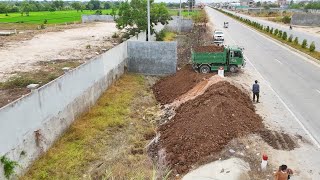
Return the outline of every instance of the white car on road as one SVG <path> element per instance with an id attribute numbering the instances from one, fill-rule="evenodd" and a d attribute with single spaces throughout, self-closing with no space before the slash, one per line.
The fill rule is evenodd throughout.
<path id="1" fill-rule="evenodd" d="M 213 39 L 214 43 L 223 43 L 224 41 L 224 35 L 223 31 L 219 30 L 215 30 L 214 32 Z"/>

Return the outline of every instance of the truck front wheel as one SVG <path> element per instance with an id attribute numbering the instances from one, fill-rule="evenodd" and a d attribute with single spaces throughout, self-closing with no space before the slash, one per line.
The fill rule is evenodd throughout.
<path id="1" fill-rule="evenodd" d="M 231 65 L 229 68 L 229 71 L 233 73 L 235 73 L 239 70 L 238 69 L 235 65 Z"/>
<path id="2" fill-rule="evenodd" d="M 199 70 L 200 70 L 200 73 L 209 73 L 210 71 L 210 67 L 207 65 L 202 65 Z"/>

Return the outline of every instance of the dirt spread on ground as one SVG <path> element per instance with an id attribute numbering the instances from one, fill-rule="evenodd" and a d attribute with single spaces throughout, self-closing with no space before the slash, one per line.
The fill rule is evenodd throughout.
<path id="1" fill-rule="evenodd" d="M 172 102 L 177 98 L 188 91 L 193 88 L 196 84 L 205 79 L 207 79 L 213 75 L 213 73 L 207 74 L 203 74 L 195 72 L 190 65 L 187 65 L 180 70 L 175 74 L 164 78 L 158 81 L 152 88 L 156 98 L 161 104 L 167 104 Z"/>
<path id="2" fill-rule="evenodd" d="M 239 89 L 227 82 L 223 81 L 215 84 L 208 88 L 206 92 L 202 95 L 193 100 L 187 102 L 181 105 L 176 111 L 175 117 L 168 122 L 160 126 L 158 130 L 160 133 L 159 147 L 160 149 L 164 148 L 166 152 L 165 160 L 170 168 L 171 168 L 179 174 L 184 173 L 193 167 L 192 165 L 204 158 L 221 151 L 232 139 L 246 135 L 251 133 L 258 132 L 263 126 L 261 117 L 255 113 L 255 110 L 249 97 Z"/>
<path id="3" fill-rule="evenodd" d="M 194 48 L 193 50 L 196 52 L 222 52 L 224 51 L 224 47 L 220 46 L 210 45 L 212 46 L 199 46 Z"/>
<path id="4" fill-rule="evenodd" d="M 296 143 L 293 140 L 288 134 L 276 132 L 277 131 L 273 131 L 266 129 L 264 130 L 259 131 L 259 134 L 264 141 L 269 145 L 275 149 L 282 150 L 292 150 L 297 147 Z"/>

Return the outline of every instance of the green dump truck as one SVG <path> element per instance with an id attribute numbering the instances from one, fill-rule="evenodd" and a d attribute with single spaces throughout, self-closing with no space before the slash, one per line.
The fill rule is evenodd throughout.
<path id="1" fill-rule="evenodd" d="M 226 70 L 232 72 L 237 72 L 239 68 L 244 67 L 245 65 L 245 60 L 243 54 L 243 48 L 242 48 L 235 46 L 198 46 L 200 47 L 193 48 L 192 51 L 192 62 L 193 68 L 199 72 L 204 73 L 208 73 L 211 71 L 216 71 L 221 67 L 223 67 L 225 71 Z"/>

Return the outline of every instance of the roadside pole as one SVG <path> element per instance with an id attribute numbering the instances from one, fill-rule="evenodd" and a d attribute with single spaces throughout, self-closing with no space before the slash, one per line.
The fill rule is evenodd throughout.
<path id="1" fill-rule="evenodd" d="M 181 27 L 182 23 L 181 25 L 182 21 L 181 10 L 181 0 L 180 0 L 180 4 L 179 15 L 179 31 L 181 34 Z"/>
<path id="2" fill-rule="evenodd" d="M 150 30 L 150 0 L 147 0 L 147 13 L 148 27 L 148 36 L 147 34 L 148 38 L 148 41 L 150 41 L 150 36 L 151 38 L 150 33 L 151 33 Z"/>

